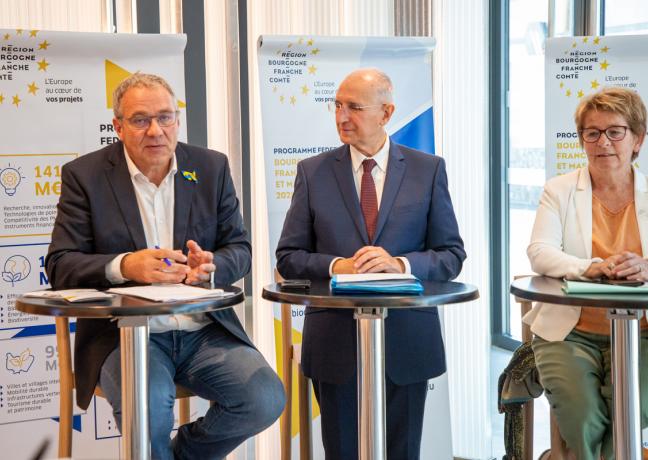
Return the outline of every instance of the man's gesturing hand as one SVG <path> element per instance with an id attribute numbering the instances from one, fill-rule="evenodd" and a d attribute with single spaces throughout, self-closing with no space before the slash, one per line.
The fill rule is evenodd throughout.
<path id="1" fill-rule="evenodd" d="M 188 259 L 179 251 L 175 251 L 168 249 L 146 249 L 127 254 L 121 261 L 120 268 L 123 278 L 140 283 L 181 283 L 185 278 L 189 272 L 189 268 L 185 263 Z M 167 265 L 165 258 L 172 263 Z"/>
<path id="2" fill-rule="evenodd" d="M 189 271 L 185 283 L 188 284 L 199 284 L 210 280 L 211 274 L 217 269 L 213 262 L 213 253 L 209 251 L 204 251 L 194 240 L 190 240 L 187 242 L 188 254 L 188 261 Z"/>

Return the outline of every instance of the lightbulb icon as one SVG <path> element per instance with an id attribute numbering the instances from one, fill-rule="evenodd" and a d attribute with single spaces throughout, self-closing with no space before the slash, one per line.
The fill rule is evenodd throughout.
<path id="1" fill-rule="evenodd" d="M 21 174 L 19 170 L 10 166 L 1 170 L 0 171 L 0 184 L 4 189 L 5 193 L 9 196 L 13 196 L 16 192 L 16 189 L 20 183 L 22 178 Z"/>

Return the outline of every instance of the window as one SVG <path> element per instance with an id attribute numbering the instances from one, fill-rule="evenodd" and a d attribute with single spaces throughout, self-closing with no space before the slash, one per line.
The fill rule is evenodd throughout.
<path id="1" fill-rule="evenodd" d="M 508 254 L 509 270 L 508 283 L 512 282 L 513 276 L 531 273 L 526 253 L 537 206 L 545 179 L 544 126 L 545 122 L 544 61 L 544 44 L 547 36 L 548 0 L 511 0 L 509 13 L 508 100 L 509 121 L 508 130 L 508 190 L 509 212 L 508 227 L 509 239 Z M 512 296 L 509 296 L 509 334 L 518 341 L 521 336 L 520 311 Z"/>
<path id="2" fill-rule="evenodd" d="M 491 87 L 493 128 L 491 186 L 495 191 L 491 196 L 491 210 L 493 217 L 491 232 L 493 236 L 492 251 L 493 343 L 508 348 L 514 348 L 522 336 L 519 307 L 507 292 L 514 275 L 532 274 L 526 254 L 526 250 L 545 178 L 544 125 L 545 121 L 544 70 L 544 43 L 548 34 L 549 8 L 548 0 L 510 0 L 501 3 L 495 2 L 490 16 L 495 24 L 492 29 L 493 59 L 493 82 Z M 648 34 L 648 3 L 644 0 L 616 0 L 612 2 L 603 2 L 604 30 L 606 35 Z M 554 34 L 561 36 L 571 35 L 574 28 L 574 2 L 570 0 L 554 0 Z"/>
<path id="3" fill-rule="evenodd" d="M 613 2 L 605 2 L 606 6 L 604 14 L 604 30 L 606 35 L 648 34 L 648 3 L 644 0 L 616 0 Z"/>

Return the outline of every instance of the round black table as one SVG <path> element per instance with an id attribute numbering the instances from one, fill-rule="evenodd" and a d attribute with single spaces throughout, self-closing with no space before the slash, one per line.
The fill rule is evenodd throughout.
<path id="1" fill-rule="evenodd" d="M 357 340 L 358 406 L 358 447 L 360 460 L 386 460 L 386 451 L 384 341 L 384 321 L 388 309 L 403 309 L 415 307 L 430 307 L 470 301 L 480 297 L 477 288 L 471 285 L 453 282 L 445 282 L 423 281 L 424 291 L 421 295 L 367 295 L 335 294 L 331 292 L 329 280 L 315 280 L 308 291 L 282 291 L 276 283 L 263 287 L 262 297 L 267 300 L 289 304 L 331 308 L 354 309 L 354 317 L 357 322 Z"/>
<path id="2" fill-rule="evenodd" d="M 563 280 L 541 276 L 534 276 L 516 280 L 511 284 L 510 292 L 523 299 L 567 306 L 587 306 L 605 308 L 609 310 L 608 316 L 611 320 L 611 341 L 613 396 L 614 405 L 613 428 L 615 455 L 616 459 L 641 460 L 642 454 L 639 384 L 639 320 L 643 311 L 648 308 L 648 294 L 567 294 L 562 290 Z"/>
<path id="3" fill-rule="evenodd" d="M 59 317 L 104 318 L 116 319 L 120 332 L 120 340 L 122 379 L 122 418 L 123 456 L 128 459 L 150 459 L 150 446 L 148 400 L 148 355 L 149 317 L 173 314 L 196 314 L 228 308 L 244 301 L 244 294 L 239 287 L 225 287 L 226 296 L 178 302 L 157 302 L 131 296 L 115 294 L 111 299 L 81 303 L 69 303 L 63 300 L 26 297 L 22 296 L 16 300 L 16 309 L 22 312 L 40 315 Z"/>

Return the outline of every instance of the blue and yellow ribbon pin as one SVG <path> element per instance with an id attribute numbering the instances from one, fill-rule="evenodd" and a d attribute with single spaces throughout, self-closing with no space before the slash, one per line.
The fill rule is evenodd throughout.
<path id="1" fill-rule="evenodd" d="M 196 172 L 195 171 L 182 171 L 182 176 L 187 180 L 191 182 L 193 182 L 192 181 L 197 183 L 198 181 Z"/>

